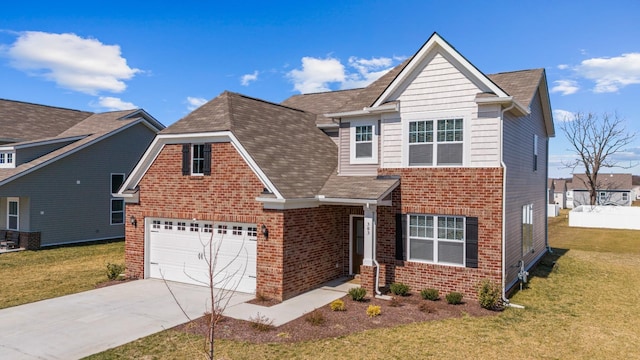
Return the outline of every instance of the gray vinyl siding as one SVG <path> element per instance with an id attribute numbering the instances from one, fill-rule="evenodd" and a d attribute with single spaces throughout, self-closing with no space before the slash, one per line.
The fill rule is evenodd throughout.
<path id="1" fill-rule="evenodd" d="M 344 122 L 340 124 L 339 145 L 339 175 L 346 176 L 373 176 L 377 175 L 378 164 L 350 164 L 350 143 L 351 139 L 350 134 L 350 122 Z M 381 146 L 378 146 L 378 159 L 380 159 L 380 154 L 379 154 Z M 379 134 L 379 124 L 376 128 L 376 130 Z M 380 141 L 380 136 L 378 136 L 378 141 Z"/>
<path id="2" fill-rule="evenodd" d="M 37 146 L 29 147 L 16 150 L 16 166 L 29 162 L 35 159 L 72 143 L 74 141 L 66 141 L 62 142 Z"/>
<path id="3" fill-rule="evenodd" d="M 607 205 L 626 206 L 630 206 L 632 202 L 632 195 L 631 191 L 624 191 L 602 190 L 598 190 L 598 193 L 602 191 L 607 193 L 606 198 L 604 204 L 600 203 L 597 197 L 598 205 Z M 589 191 L 583 190 L 574 190 L 573 203 L 574 207 L 577 207 L 581 205 L 590 205 L 590 196 Z M 623 201 L 623 193 L 627 193 L 627 201 Z"/>
<path id="4" fill-rule="evenodd" d="M 548 138 L 545 130 L 540 98 L 537 94 L 531 104 L 531 114 L 523 117 L 514 117 L 509 113 L 505 114 L 504 123 L 504 150 L 503 157 L 507 168 L 505 224 L 506 228 L 506 286 L 512 285 L 517 279 L 518 263 L 522 258 L 527 266 L 545 251 L 546 243 L 547 165 L 547 146 Z M 522 254 L 522 206 L 533 203 L 533 253 Z M 533 171 L 533 154 L 534 134 L 538 134 L 538 160 L 537 171 Z"/>
<path id="5" fill-rule="evenodd" d="M 28 209 L 23 205 L 22 198 L 29 198 L 29 226 L 20 230 L 41 232 L 41 242 L 42 246 L 124 237 L 124 225 L 111 225 L 110 207 L 111 203 L 111 173 L 123 173 L 128 175 L 153 139 L 155 134 L 142 123 L 129 128 L 5 185 L 0 188 L 0 197 L 21 196 L 20 210 Z"/>

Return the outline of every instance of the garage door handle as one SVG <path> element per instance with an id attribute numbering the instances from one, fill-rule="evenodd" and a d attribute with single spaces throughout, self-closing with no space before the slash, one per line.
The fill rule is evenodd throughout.
<path id="1" fill-rule="evenodd" d="M 158 263 L 156 262 L 150 262 L 151 265 L 158 265 Z"/>
<path id="2" fill-rule="evenodd" d="M 249 275 L 248 277 L 250 278 L 254 278 L 255 280 L 256 276 L 253 276 Z"/>

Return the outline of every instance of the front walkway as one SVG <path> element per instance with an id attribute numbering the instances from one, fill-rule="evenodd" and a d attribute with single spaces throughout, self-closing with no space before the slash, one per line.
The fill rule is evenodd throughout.
<path id="1" fill-rule="evenodd" d="M 188 321 L 162 280 L 144 279 L 125 283 L 0 310 L 0 359 L 77 359 L 128 343 L 135 340 L 173 327 Z M 225 312 L 226 316 L 246 320 L 261 315 L 273 320 L 275 326 L 281 325 L 345 295 L 349 288 L 357 285 L 345 283 L 339 281 L 271 307 L 266 307 L 245 303 L 254 298 L 254 294 L 233 293 Z M 205 287 L 169 282 L 170 289 L 189 317 L 193 319 L 202 316 L 209 307 L 209 289 Z"/>

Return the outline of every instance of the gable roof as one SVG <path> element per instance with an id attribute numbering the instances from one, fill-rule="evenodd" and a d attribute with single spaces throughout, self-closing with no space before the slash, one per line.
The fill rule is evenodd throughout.
<path id="1" fill-rule="evenodd" d="M 549 100 L 545 73 L 544 69 L 533 69 L 485 75 L 472 64 L 435 32 L 418 52 L 388 72 L 365 88 L 352 90 L 348 95 L 341 92 L 331 92 L 295 95 L 285 100 L 282 104 L 318 114 L 343 114 L 383 105 L 389 102 L 394 91 L 401 87 L 404 81 L 410 77 L 413 71 L 417 71 L 420 64 L 432 51 L 438 51 L 445 52 L 467 72 L 467 76 L 471 76 L 487 90 L 477 95 L 491 101 L 498 99 L 505 101 L 513 101 L 521 115 L 528 113 L 536 94 L 540 93 L 542 103 L 545 126 L 549 136 L 553 137 L 555 133 Z M 331 124 L 331 120 L 318 116 L 317 123 L 321 127 Z"/>
<path id="2" fill-rule="evenodd" d="M 64 131 L 57 136 L 44 139 L 38 139 L 11 144 L 6 144 L 5 146 L 17 147 L 40 143 L 44 141 L 50 142 L 58 140 L 62 142 L 67 141 L 73 142 L 28 162 L 19 165 L 14 168 L 4 168 L 0 169 L 0 186 L 5 184 L 69 155 L 138 123 L 143 123 L 148 127 L 157 131 L 165 127 L 143 110 L 130 110 L 110 112 L 91 115 L 70 128 Z"/>
<path id="3" fill-rule="evenodd" d="M 2 130 L 2 135 L 0 135 L 0 144 L 10 142 L 21 142 L 44 138 L 48 138 L 57 136 L 62 132 L 72 127 L 93 114 L 92 112 L 88 112 L 36 104 L 10 100 L 0 99 L 0 127 Z"/>
<path id="4" fill-rule="evenodd" d="M 607 174 L 599 173 L 597 180 L 597 190 L 631 190 L 633 186 L 632 183 L 632 174 Z M 588 181 L 586 174 L 574 174 L 571 182 L 573 190 L 582 191 L 588 190 Z"/>
<path id="5" fill-rule="evenodd" d="M 315 124 L 316 114 L 230 92 L 224 92 L 219 96 L 205 104 L 160 133 L 160 137 L 167 135 L 229 131 L 238 139 L 239 144 L 269 179 L 280 194 L 285 198 L 314 198 L 337 165 L 337 147 Z"/>

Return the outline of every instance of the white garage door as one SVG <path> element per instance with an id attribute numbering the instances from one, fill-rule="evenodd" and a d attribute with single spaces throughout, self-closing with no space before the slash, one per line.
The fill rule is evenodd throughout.
<path id="1" fill-rule="evenodd" d="M 152 219 L 147 223 L 149 235 L 149 275 L 153 278 L 163 278 L 167 280 L 209 286 L 209 270 L 212 263 L 214 270 L 214 287 L 250 293 L 255 293 L 256 287 L 256 248 L 257 228 L 255 224 L 233 223 L 218 223 L 172 219 Z"/>

